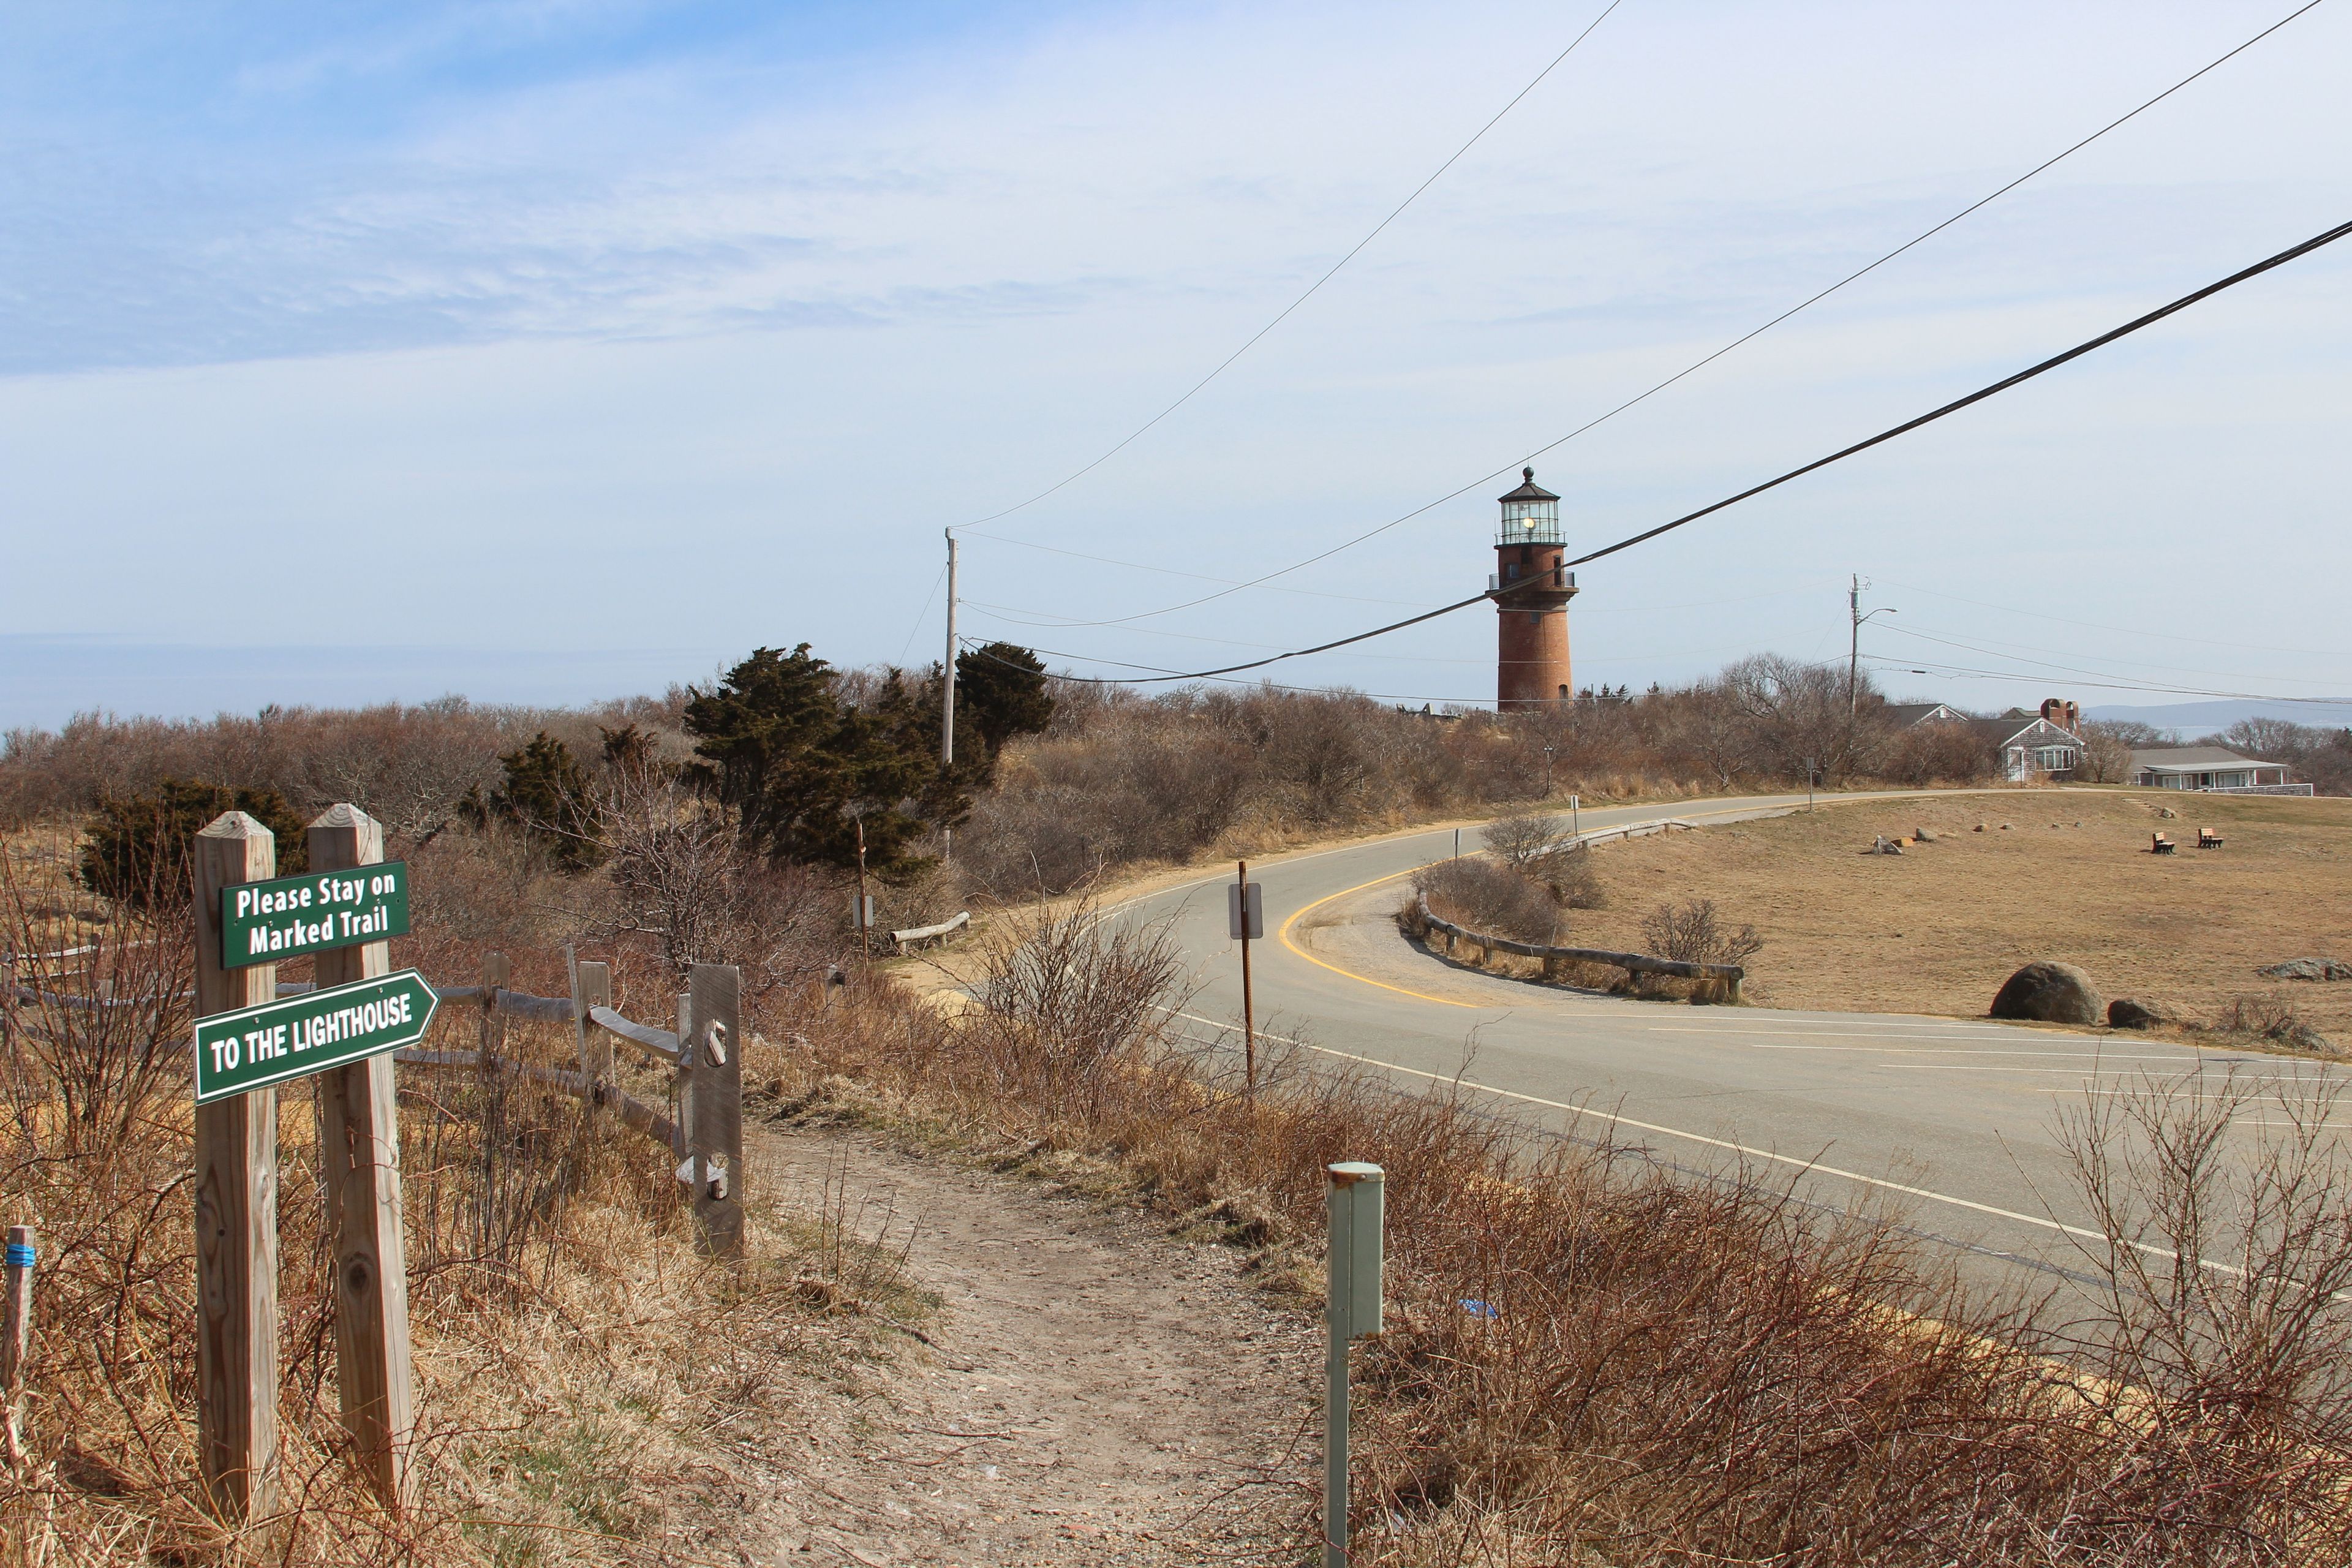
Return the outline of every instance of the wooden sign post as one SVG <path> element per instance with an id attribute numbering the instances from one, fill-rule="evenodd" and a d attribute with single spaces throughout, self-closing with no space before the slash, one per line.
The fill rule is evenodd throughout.
<path id="1" fill-rule="evenodd" d="M 200 1467 L 216 1513 L 238 1523 L 274 1512 L 278 1500 L 277 1083 L 318 1076 L 320 1159 L 335 1262 L 335 1329 L 341 1415 L 358 1465 L 384 1504 L 396 1510 L 407 1502 L 414 1408 L 392 1048 L 420 1037 L 433 1015 L 434 994 L 413 972 L 390 973 L 387 937 L 408 929 L 405 868 L 383 866 L 382 826 L 354 806 L 333 805 L 306 830 L 311 870 L 299 879 L 275 879 L 276 844 L 269 830 L 240 811 L 225 814 L 195 836 L 194 858 L 196 941 L 195 1124 Z M 299 997 L 278 1001 L 273 953 L 314 953 L 318 988 Z"/>
<path id="2" fill-rule="evenodd" d="M 396 1510 L 408 1499 L 409 1440 L 413 1427 L 410 1348 L 394 1066 L 390 1054 L 377 1054 L 320 1075 L 319 1132 L 330 1222 L 334 1236 L 337 1352 L 341 1419 L 362 1472 L 383 1501 Z M 310 869 L 320 874 L 375 865 L 383 861 L 382 826 L 352 805 L 336 805 L 309 826 L 307 836 Z M 381 940 L 320 952 L 314 962 L 320 989 L 389 974 L 389 943 Z"/>
<path id="3" fill-rule="evenodd" d="M 277 1407 L 278 1380 L 277 1090 L 262 1088 L 196 1107 L 194 1113 L 194 1199 L 198 1280 L 199 1469 L 214 1508 L 226 1521 L 241 1521 L 275 1511 L 278 1491 Z M 222 890 L 275 876 L 277 846 L 271 831 L 244 812 L 226 813 L 194 836 L 192 857 L 196 952 L 194 1011 L 198 1017 L 243 1009 L 275 998 L 275 964 L 224 965 Z"/>

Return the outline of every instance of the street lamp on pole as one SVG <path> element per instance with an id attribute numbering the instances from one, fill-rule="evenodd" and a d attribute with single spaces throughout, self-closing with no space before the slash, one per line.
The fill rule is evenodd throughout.
<path id="1" fill-rule="evenodd" d="M 1859 631 L 1862 625 L 1877 615 L 1897 613 L 1891 607 L 1882 606 L 1865 614 L 1859 611 L 1859 580 L 1857 576 L 1850 592 L 1851 633 L 1849 679 L 1849 721 L 1855 717 L 1858 708 L 1858 662 Z"/>

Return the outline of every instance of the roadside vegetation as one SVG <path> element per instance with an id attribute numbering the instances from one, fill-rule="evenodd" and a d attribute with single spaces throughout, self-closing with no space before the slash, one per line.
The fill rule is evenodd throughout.
<path id="1" fill-rule="evenodd" d="M 2215 1152 L 2247 1096 L 2119 1098 L 2074 1127 L 2084 1184 L 2111 1233 L 2080 1260 L 2093 1289 L 2066 1306 L 1975 1301 L 1884 1212 L 1826 1214 L 1752 1171 L 1667 1172 L 1633 1150 L 1558 1142 L 1444 1092 L 1402 1095 L 1297 1047 L 1245 1093 L 1230 1043 L 1177 1032 L 1184 967 L 1160 931 L 1097 921 L 1079 890 L 1104 872 L 1539 800 L 1546 786 L 1599 800 L 1787 784 L 1814 756 L 1835 783 L 1979 778 L 1806 667 L 1752 659 L 1700 686 L 1524 716 L 1408 714 L 1354 697 L 1247 689 L 1158 698 L 1052 681 L 1022 649 L 1000 647 L 963 668 L 957 767 L 937 766 L 939 672 L 836 672 L 805 649 L 759 651 L 707 689 L 564 713 L 436 705 L 169 723 L 96 718 L 9 740 L 1 764 L 0 943 L 13 955 L 0 1047 L 0 1218 L 40 1226 L 43 1266 L 23 1453 L 0 1468 L 0 1564 L 664 1562 L 730 1553 L 711 1531 L 754 1462 L 751 1435 L 793 1407 L 796 1390 L 892 1354 L 926 1308 L 893 1260 L 828 1216 L 758 1210 L 748 1266 L 698 1264 L 665 1164 L 521 1076 L 403 1070 L 401 1108 L 422 1419 L 417 1506 L 395 1520 L 354 1488 L 338 1459 L 322 1205 L 305 1097 L 284 1095 L 281 1271 L 288 1514 L 233 1536 L 206 1517 L 193 1474 L 185 837 L 229 805 L 291 829 L 335 800 L 368 809 L 414 870 L 416 930 L 393 953 L 444 984 L 473 981 L 488 950 L 511 956 L 515 989 L 561 994 L 566 947 L 612 963 L 621 1010 L 658 1019 L 694 961 L 743 967 L 747 1115 L 859 1120 L 1009 1169 L 1055 1173 L 1243 1248 L 1254 1276 L 1312 1310 L 1325 1163 L 1370 1158 L 1390 1171 L 1394 1326 L 1365 1353 L 1360 1561 L 1416 1568 L 1477 1563 L 2289 1564 L 2352 1556 L 2352 1332 L 2333 1297 L 2352 1289 L 2352 1209 L 2320 1099 L 2271 1106 L 2297 1131 L 2251 1173 Z M 1536 941 L 1742 943 L 1732 920 L 1625 872 L 1651 845 L 1579 850 L 1539 809 L 1494 825 L 1492 853 L 1433 875 L 1430 896 Z M 868 963 L 845 918 L 861 858 L 886 931 L 994 900 L 971 1006 L 938 1007 Z M 1311 1454 L 1265 1494 L 1303 1546 L 1312 1536 Z M 568 1031 L 504 1024 L 501 1053 L 541 1067 L 570 1061 Z M 1793 946 L 1759 900 L 1691 883 L 1774 943 Z M 453 1005 L 428 1044 L 470 1049 L 483 1021 Z M 2224 1250 L 2230 1270 L 2161 1263 Z"/>

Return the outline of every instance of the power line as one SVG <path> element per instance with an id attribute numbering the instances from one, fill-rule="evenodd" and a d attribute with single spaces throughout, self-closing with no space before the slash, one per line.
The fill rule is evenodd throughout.
<path id="1" fill-rule="evenodd" d="M 1888 585 L 1970 605 L 2035 619 L 2150 639 L 2183 642 L 2202 646 L 2322 658 L 2352 658 L 2352 655 L 2339 650 L 2319 650 L 2268 645 L 2252 645 L 2092 622 L 1976 599 L 1882 577 Z"/>
<path id="2" fill-rule="evenodd" d="M 2121 116 L 1988 195 L 1802 301 L 1668 377 L 1554 440 L 1441 497 L 1307 559 L 1195 599 L 1161 608 L 1081 625 L 1108 626 L 1179 612 L 1267 583 L 1349 550 L 1502 478 L 1627 411 L 1846 287 L 2084 149 L 2317 6 L 2323 0 L 2309 0 L 2303 5 Z"/>
<path id="3" fill-rule="evenodd" d="M 2254 692 L 2095 679 L 2070 679 L 2069 685 L 2104 689 L 2340 707 L 2352 706 L 2352 697 L 2300 697 Z M 1887 660 L 1876 655 L 1864 658 L 1886 668 L 1946 677 L 1999 679 L 2014 682 L 2044 681 L 2046 677 L 2014 671 L 1990 670 L 1926 661 L 1916 665 L 1899 660 Z"/>
<path id="4" fill-rule="evenodd" d="M 2318 684 L 2309 679 L 2272 675 L 2242 676 L 2236 672 L 2217 672 L 2192 667 L 2176 667 L 2143 660 L 2116 660 L 2025 645 L 1986 647 L 1944 636 L 1935 636 L 1916 626 L 1890 624 L 1884 628 L 1906 637 L 1986 656 L 2006 658 L 2022 664 L 2036 665 L 2060 673 L 2110 677 L 2117 673 L 2026 657 L 2032 654 L 2050 654 L 2063 658 L 2090 658 L 2101 663 L 2121 662 L 2165 674 L 2178 673 L 2219 679 L 2241 679 Z"/>
<path id="5" fill-rule="evenodd" d="M 1315 294 L 1386 228 L 1569 57 L 1624 0 L 1610 0 L 1610 5 L 1513 98 L 1352 247 L 1270 321 L 1178 398 L 1090 462 L 1016 505 L 975 520 L 971 526 L 992 521 L 1023 510 L 1059 490 L 1108 460 L 1191 400 Z"/>
<path id="6" fill-rule="evenodd" d="M 1591 552 L 1562 563 L 1563 566 L 1581 565 L 1620 552 L 1919 428 L 2022 384 L 2166 319 L 2202 300 L 2316 250 L 2352 233 L 2352 222 L 2345 223 L 2189 293 L 2120 326 L 1937 408 L 1722 500 Z M 1343 647 L 1429 620 L 1487 600 L 1501 590 L 1494 590 L 1365 632 L 1244 664 L 1190 673 L 1146 677 L 1129 683 L 1142 684 L 1227 675 Z M 1095 678 L 1067 677 L 1080 681 Z"/>
<path id="7" fill-rule="evenodd" d="M 2127 336 L 2213 295 L 2305 255 L 2352 233 L 2352 222 L 2333 228 L 2012 375 L 1882 433 L 1699 510 L 1562 564 L 1580 565 L 1616 553 L 1958 412 Z"/>

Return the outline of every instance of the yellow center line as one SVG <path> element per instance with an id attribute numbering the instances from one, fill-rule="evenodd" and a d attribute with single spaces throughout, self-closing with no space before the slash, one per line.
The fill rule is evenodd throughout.
<path id="1" fill-rule="evenodd" d="M 1277 931 L 1277 940 L 1294 954 L 1330 972 L 1377 988 L 1440 1005 L 1481 1011 L 1505 1011 L 1509 1009 L 1454 1000 L 1382 982 L 1328 963 L 1306 951 L 1293 940 L 1292 930 L 1302 918 L 1325 905 L 1369 889 L 1412 876 L 1417 868 L 1393 873 L 1334 893 L 1299 909 L 1285 921 Z"/>

